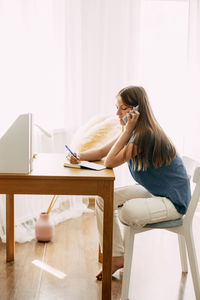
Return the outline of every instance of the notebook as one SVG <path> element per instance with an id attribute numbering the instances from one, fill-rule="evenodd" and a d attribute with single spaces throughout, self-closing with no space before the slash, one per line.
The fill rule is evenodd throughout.
<path id="1" fill-rule="evenodd" d="M 81 169 L 89 169 L 98 171 L 101 170 L 105 169 L 107 168 L 103 165 L 101 165 L 94 163 L 86 161 L 81 161 L 80 163 L 76 164 L 72 164 L 68 162 L 64 162 L 64 167 L 74 168 Z"/>

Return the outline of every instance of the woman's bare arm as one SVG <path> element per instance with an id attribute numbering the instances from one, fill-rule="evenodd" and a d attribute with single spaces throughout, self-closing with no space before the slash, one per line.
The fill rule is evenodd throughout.
<path id="1" fill-rule="evenodd" d="M 72 164 L 76 164 L 80 161 L 78 160 L 85 161 L 91 161 L 100 160 L 107 155 L 114 144 L 116 142 L 117 138 L 115 138 L 110 142 L 103 146 L 99 148 L 94 149 L 85 151 L 83 152 L 78 153 L 80 154 L 75 153 L 75 155 L 77 155 L 79 159 L 74 158 L 70 153 L 67 157 Z"/>
<path id="2" fill-rule="evenodd" d="M 116 142 L 117 138 L 108 143 L 106 145 L 96 149 L 88 150 L 84 152 L 80 152 L 79 155 L 80 160 L 83 161 L 81 160 L 87 161 L 91 161 L 100 160 L 107 155 L 114 144 Z"/>
<path id="3" fill-rule="evenodd" d="M 126 162 L 133 157 L 137 155 L 140 151 L 136 144 L 132 143 L 128 143 L 126 146 L 126 144 L 130 136 L 131 135 L 126 133 L 128 132 L 125 132 L 121 134 L 121 135 L 115 143 L 108 154 L 105 161 L 105 166 L 109 168 L 113 168 L 118 166 Z"/>
<path id="4" fill-rule="evenodd" d="M 140 150 L 135 143 L 127 143 L 132 135 L 133 135 L 133 131 L 137 122 L 137 120 L 139 116 L 139 112 L 135 111 L 135 113 L 128 116 L 128 121 L 124 131 L 113 145 L 106 158 L 105 162 L 105 166 L 109 168 L 113 168 L 118 166 L 129 160 L 131 158 L 137 155 L 140 151 Z"/>

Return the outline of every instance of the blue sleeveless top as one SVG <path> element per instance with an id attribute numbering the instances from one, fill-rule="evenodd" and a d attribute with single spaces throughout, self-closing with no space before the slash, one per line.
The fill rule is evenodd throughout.
<path id="1" fill-rule="evenodd" d="M 134 171 L 132 159 L 131 158 L 128 162 L 129 169 L 132 176 L 135 180 L 137 182 L 148 190 L 152 194 L 156 196 L 166 197 L 173 203 L 177 211 L 181 214 L 185 214 L 191 198 L 190 182 L 181 158 L 178 156 L 176 156 L 169 165 L 163 164 L 161 167 L 155 168 L 151 162 L 151 160 L 149 161 L 149 165 L 147 169 L 138 171 L 137 168 Z M 136 158 L 136 166 L 137 164 L 137 156 Z M 130 141 L 133 142 L 133 140 Z"/>

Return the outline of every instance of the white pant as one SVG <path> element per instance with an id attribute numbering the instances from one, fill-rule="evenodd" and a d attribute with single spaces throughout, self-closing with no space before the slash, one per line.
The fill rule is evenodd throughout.
<path id="1" fill-rule="evenodd" d="M 147 224 L 176 219 L 182 216 L 176 209 L 173 204 L 170 200 L 164 197 L 158 197 L 154 196 L 148 192 L 145 188 L 137 184 L 132 185 L 124 187 L 116 188 L 114 192 L 114 208 L 113 233 L 113 256 L 124 256 L 124 247 L 122 235 L 120 228 L 120 222 L 118 218 L 118 206 L 123 204 L 123 208 L 121 210 L 121 218 L 125 223 L 133 226 L 136 228 L 141 228 Z M 98 197 L 95 204 L 95 209 L 97 221 L 97 226 L 99 234 L 99 239 L 102 250 L 103 248 L 103 214 L 104 202 L 102 198 Z"/>

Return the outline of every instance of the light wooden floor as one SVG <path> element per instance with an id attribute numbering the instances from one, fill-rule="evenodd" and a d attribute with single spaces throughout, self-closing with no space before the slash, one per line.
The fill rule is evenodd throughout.
<path id="1" fill-rule="evenodd" d="M 56 226 L 56 231 L 54 241 L 49 243 L 39 243 L 35 241 L 23 244 L 16 243 L 16 258 L 14 263 L 5 263 L 5 244 L 0 243 L 0 300 L 27 300 L 31 299 L 44 300 L 66 299 L 67 300 L 94 300 L 101 299 L 101 282 L 95 281 L 95 275 L 102 265 L 97 262 L 97 253 L 98 245 L 96 223 L 94 214 L 84 214 L 82 217 L 64 222 Z M 169 232 L 154 230 L 153 231 L 136 236 L 135 243 L 135 248 L 133 260 L 133 272 L 130 293 L 130 299 L 139 300 L 195 300 L 192 282 L 190 272 L 186 275 L 182 275 L 181 270 L 176 236 Z M 51 274 L 32 264 L 32 260 L 37 260 L 42 261 L 57 270 L 67 274 L 65 278 L 61 279 Z M 194 222 L 194 230 L 197 253 L 199 262 L 200 262 L 200 216 L 196 215 Z M 121 275 L 118 271 L 113 280 L 113 300 L 120 300 L 121 284 Z"/>

